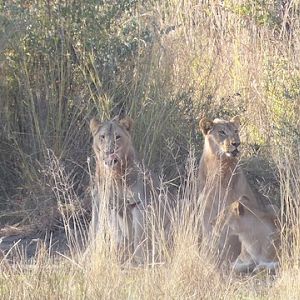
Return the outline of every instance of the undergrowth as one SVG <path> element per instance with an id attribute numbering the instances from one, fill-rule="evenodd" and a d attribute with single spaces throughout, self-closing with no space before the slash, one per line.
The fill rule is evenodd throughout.
<path id="1" fill-rule="evenodd" d="M 0 1 L 0 223 L 41 232 L 54 232 L 58 226 L 66 229 L 71 250 L 67 257 L 62 255 L 55 259 L 42 251 L 29 265 L 24 257 L 11 266 L 1 262 L 0 291 L 2 298 L 152 298 L 229 298 L 270 298 L 295 299 L 299 297 L 299 185 L 299 80 L 300 14 L 298 1 L 137 1 L 125 0 L 112 2 L 92 0 L 80 1 L 17 1 Z M 74 236 L 74 232 L 85 232 L 90 216 L 89 183 L 94 164 L 88 122 L 94 116 L 104 120 L 124 111 L 134 119 L 133 139 L 138 153 L 148 166 L 166 181 L 171 182 L 175 191 L 188 185 L 191 169 L 187 167 L 191 151 L 195 156 L 196 164 L 202 152 L 203 140 L 198 128 L 199 119 L 204 115 L 211 117 L 230 117 L 240 114 L 243 125 L 241 134 L 245 169 L 253 187 L 281 206 L 281 221 L 284 225 L 280 272 L 276 278 L 262 275 L 237 279 L 232 273 L 225 278 L 215 271 L 215 265 L 205 260 L 205 254 L 195 249 L 195 237 L 183 237 L 178 243 L 178 253 L 166 265 L 137 269 L 122 269 L 105 250 L 87 261 L 81 252 L 83 236 Z M 182 197 L 191 198 L 187 190 Z"/>

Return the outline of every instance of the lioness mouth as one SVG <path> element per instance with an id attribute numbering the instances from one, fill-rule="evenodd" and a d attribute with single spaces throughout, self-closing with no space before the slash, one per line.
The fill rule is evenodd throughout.
<path id="1" fill-rule="evenodd" d="M 240 150 L 236 149 L 230 152 L 225 152 L 226 156 L 229 157 L 234 157 L 238 156 L 239 152 L 239 151 Z"/>
<path id="2" fill-rule="evenodd" d="M 235 157 L 239 154 L 239 150 L 237 149 L 236 149 L 230 153 L 233 155 L 231 156 Z"/>
<path id="3" fill-rule="evenodd" d="M 119 161 L 115 158 L 116 159 L 111 159 L 105 160 L 105 165 L 106 165 L 111 167 L 117 164 L 118 162 Z"/>

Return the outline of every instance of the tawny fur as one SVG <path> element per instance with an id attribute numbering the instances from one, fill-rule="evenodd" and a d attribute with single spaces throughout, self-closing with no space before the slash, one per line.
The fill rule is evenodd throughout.
<path id="1" fill-rule="evenodd" d="M 266 268 L 269 271 L 275 271 L 278 265 L 278 252 L 280 249 L 280 232 L 278 226 L 278 207 L 274 205 L 267 205 L 264 211 L 253 208 L 249 208 L 249 199 L 243 196 L 238 200 L 234 202 L 229 206 L 219 215 L 217 223 L 229 226 L 233 234 L 236 234 L 245 249 L 249 255 L 247 259 L 240 255 L 233 264 L 233 269 L 237 272 L 258 271 Z"/>
<path id="2" fill-rule="evenodd" d="M 204 240 L 211 244 L 211 240 L 215 242 L 212 222 L 222 210 L 243 195 L 247 196 L 250 202 L 251 207 L 258 208 L 261 206 L 250 187 L 239 164 L 239 152 L 238 148 L 240 144 L 239 132 L 240 122 L 239 118 L 235 117 L 229 121 L 219 119 L 211 120 L 204 118 L 200 120 L 200 127 L 205 139 L 204 148 L 199 167 L 199 200 L 201 204 L 203 213 L 202 220 L 202 231 Z M 226 226 L 218 231 L 217 245 L 220 261 L 229 260 L 233 261 L 241 254 L 241 244 L 236 235 L 230 234 L 230 229 Z M 247 256 L 243 248 L 243 255 Z"/>
<path id="3" fill-rule="evenodd" d="M 135 262 L 144 263 L 147 258 L 152 259 L 149 248 L 154 249 L 154 241 L 149 237 L 154 233 L 151 231 L 159 228 L 164 231 L 169 225 L 169 202 L 170 197 L 161 190 L 157 178 L 149 171 L 142 164 L 137 157 L 131 138 L 132 120 L 128 117 L 117 118 L 101 123 L 93 118 L 90 123 L 90 129 L 93 136 L 93 147 L 96 157 L 96 164 L 93 212 L 91 223 L 91 234 L 94 238 L 103 227 L 103 223 L 101 223 L 103 212 L 108 211 L 108 218 L 109 230 L 113 241 L 118 252 L 126 252 L 128 257 L 133 257 Z M 150 246 L 150 239 L 153 244 Z"/>

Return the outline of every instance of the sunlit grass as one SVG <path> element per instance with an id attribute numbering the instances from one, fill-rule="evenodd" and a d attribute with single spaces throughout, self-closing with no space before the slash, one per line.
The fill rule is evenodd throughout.
<path id="1" fill-rule="evenodd" d="M 215 1 L 167 1 L 139 3 L 131 11 L 111 22 L 112 30 L 103 30 L 95 20 L 94 10 L 86 11 L 91 1 L 52 1 L 50 5 L 39 0 L 30 2 L 4 1 L 0 6 L 0 184 L 1 224 L 13 224 L 26 235 L 24 228 L 40 232 L 56 229 L 57 223 L 68 233 L 66 241 L 70 248 L 66 253 L 52 254 L 41 245 L 36 257 L 29 260 L 14 248 L 0 263 L 0 297 L 4 299 L 296 299 L 300 297 L 300 224 L 299 195 L 300 191 L 299 156 L 299 77 L 300 18 L 298 2 L 294 1 L 282 6 L 275 1 L 226 1 L 222 4 Z M 202 151 L 202 138 L 197 126 L 200 116 L 221 117 L 240 115 L 243 123 L 241 134 L 245 157 L 258 161 L 250 171 L 251 182 L 257 190 L 264 191 L 267 197 L 281 205 L 282 242 L 279 273 L 275 277 L 263 274 L 240 277 L 227 271 L 220 272 L 200 241 L 198 224 L 194 218 L 181 220 L 173 247 L 162 264 L 139 267 L 121 265 L 115 255 L 105 243 L 92 251 L 85 251 L 90 202 L 87 190 L 93 170 L 93 159 L 90 165 L 86 158 L 91 155 L 91 139 L 87 124 L 94 115 L 104 120 L 119 112 L 122 106 L 134 120 L 133 139 L 138 152 L 149 167 L 171 185 L 179 201 L 197 202 L 195 170 Z M 110 60 L 100 50 L 112 41 L 121 44 L 119 38 L 130 23 L 137 27 L 136 36 L 124 41 L 125 49 L 134 41 L 137 52 Z M 267 171 L 276 179 L 270 183 L 266 177 Z M 149 32 L 148 40 L 142 36 L 143 29 Z M 12 230 L 1 231 L 3 235 L 12 234 Z M 111 7 L 107 5 L 99 14 Z"/>

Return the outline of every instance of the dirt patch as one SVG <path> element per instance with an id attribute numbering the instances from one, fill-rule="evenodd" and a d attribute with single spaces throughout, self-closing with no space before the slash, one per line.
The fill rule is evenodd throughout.
<path id="1" fill-rule="evenodd" d="M 35 257 L 39 254 L 41 250 L 45 251 L 50 257 L 53 257 L 60 254 L 68 255 L 70 252 L 70 240 L 63 229 L 58 229 L 54 231 L 41 232 L 31 229 L 27 228 L 23 228 L 5 227 L 0 230 L 0 251 L 2 258 L 6 258 L 9 262 L 15 262 L 20 260 L 25 261 L 29 260 Z M 81 248 L 84 242 L 80 241 L 80 246 Z"/>

